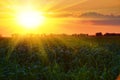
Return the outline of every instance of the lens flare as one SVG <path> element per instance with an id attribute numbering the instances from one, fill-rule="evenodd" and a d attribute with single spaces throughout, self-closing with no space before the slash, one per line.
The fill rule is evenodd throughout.
<path id="1" fill-rule="evenodd" d="M 39 26 L 44 22 L 44 18 L 45 18 L 41 13 L 33 11 L 27 11 L 25 12 L 21 12 L 17 15 L 17 19 L 18 23 L 24 27 L 25 28 L 29 29 L 33 29 Z"/>

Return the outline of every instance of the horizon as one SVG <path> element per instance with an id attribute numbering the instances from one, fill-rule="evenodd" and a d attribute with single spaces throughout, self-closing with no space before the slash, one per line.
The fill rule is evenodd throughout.
<path id="1" fill-rule="evenodd" d="M 6 35 L 2 34 L 4 35 L 0 34 L 0 38 L 3 37 L 34 37 L 47 36 L 52 36 L 50 35 L 57 36 L 55 35 L 59 36 L 63 36 L 61 35 L 66 36 L 85 36 L 83 37 L 87 36 L 85 37 L 90 36 L 120 36 L 120 33 L 111 33 L 107 32 L 105 33 L 99 32 L 97 32 L 93 34 L 81 33 L 71 33 L 73 34 L 60 33 L 61 34 L 54 33 L 44 34 L 46 33 L 38 34 L 29 33 L 25 34 L 17 34 L 17 33 Z"/>

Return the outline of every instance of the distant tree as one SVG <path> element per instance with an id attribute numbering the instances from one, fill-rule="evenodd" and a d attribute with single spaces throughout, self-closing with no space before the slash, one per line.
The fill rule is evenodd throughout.
<path id="1" fill-rule="evenodd" d="M 81 34 L 72 34 L 72 36 L 79 37 L 85 37 L 90 36 L 88 34 L 84 34 L 80 33 Z"/>
<path id="2" fill-rule="evenodd" d="M 89 35 L 87 34 L 81 34 L 83 33 L 79 34 L 79 36 L 86 37 Z"/>
<path id="3" fill-rule="evenodd" d="M 72 36 L 79 36 L 76 34 L 72 34 Z"/>
<path id="4" fill-rule="evenodd" d="M 2 35 L 0 33 L 0 38 L 2 38 Z"/>
<path id="5" fill-rule="evenodd" d="M 19 37 L 19 35 L 17 34 L 12 34 L 12 37 L 15 38 Z"/>
<path id="6" fill-rule="evenodd" d="M 100 32 L 96 33 L 96 36 L 102 36 L 104 35 Z"/>
<path id="7" fill-rule="evenodd" d="M 118 33 L 105 33 L 104 36 L 120 36 L 120 34 Z"/>

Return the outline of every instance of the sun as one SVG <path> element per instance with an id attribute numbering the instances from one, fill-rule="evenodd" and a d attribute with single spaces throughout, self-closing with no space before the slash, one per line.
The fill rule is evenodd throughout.
<path id="1" fill-rule="evenodd" d="M 17 20 L 19 24 L 23 27 L 27 29 L 34 29 L 39 26 L 44 22 L 44 18 L 45 18 L 40 12 L 34 11 L 22 11 L 24 12 L 19 12 L 19 14 L 17 16 Z"/>

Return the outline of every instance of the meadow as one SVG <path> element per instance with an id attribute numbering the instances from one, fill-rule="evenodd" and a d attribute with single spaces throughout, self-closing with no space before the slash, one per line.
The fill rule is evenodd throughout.
<path id="1" fill-rule="evenodd" d="M 40 36 L 24 37 L 0 38 L 0 80 L 115 80 L 120 73 L 120 36 L 107 36 L 96 37 L 88 36 L 84 37 L 80 36 L 60 35 L 51 35 L 47 36 Z"/>

